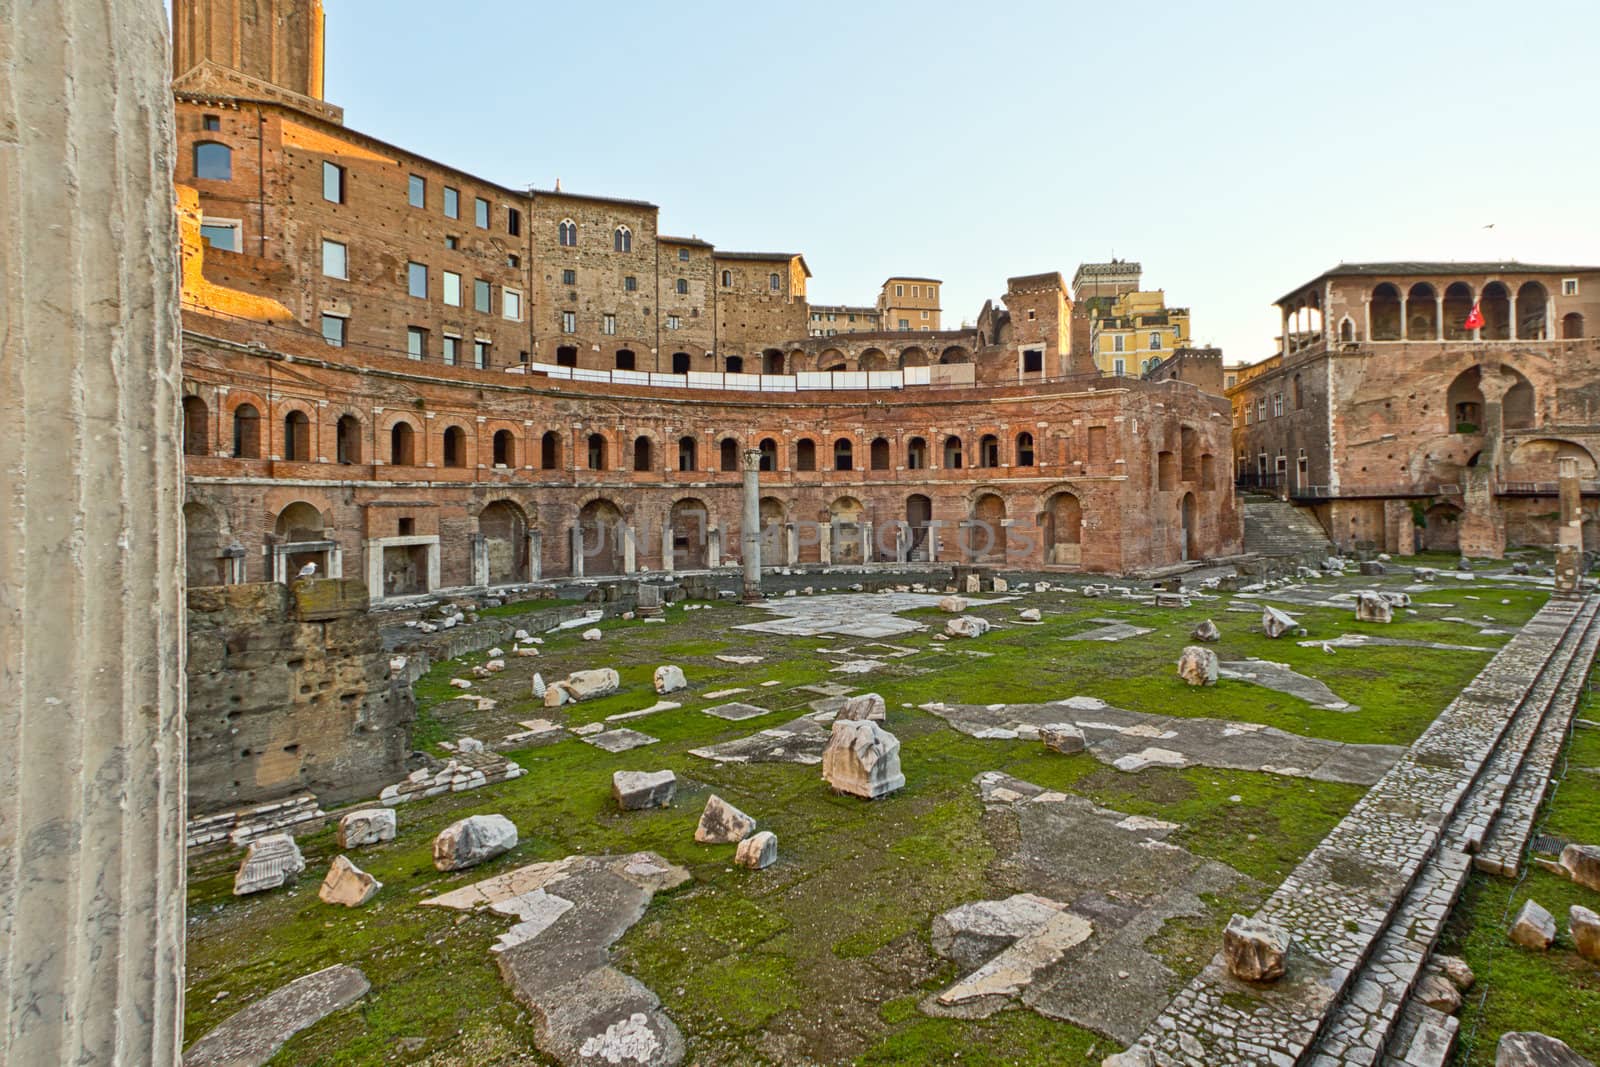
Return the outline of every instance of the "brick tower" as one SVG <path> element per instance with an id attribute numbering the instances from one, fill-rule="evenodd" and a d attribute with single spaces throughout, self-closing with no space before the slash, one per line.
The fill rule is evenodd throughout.
<path id="1" fill-rule="evenodd" d="M 173 76 L 178 79 L 209 60 L 217 65 L 299 95 L 321 100 L 324 92 L 324 10 L 322 0 L 173 0 Z"/>

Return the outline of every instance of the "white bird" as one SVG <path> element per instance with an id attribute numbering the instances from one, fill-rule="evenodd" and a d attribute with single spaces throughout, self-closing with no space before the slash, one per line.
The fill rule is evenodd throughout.
<path id="1" fill-rule="evenodd" d="M 297 578 L 304 579 L 314 576 L 317 570 L 317 564 L 314 562 L 309 562 L 302 567 L 297 574 Z"/>

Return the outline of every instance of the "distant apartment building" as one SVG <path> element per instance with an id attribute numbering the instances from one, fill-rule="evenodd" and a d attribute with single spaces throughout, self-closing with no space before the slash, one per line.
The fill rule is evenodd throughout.
<path id="1" fill-rule="evenodd" d="M 874 306 L 826 305 L 812 304 L 810 310 L 809 335 L 813 337 L 827 337 L 851 333 L 877 332 L 881 330 L 879 310 Z"/>
<path id="2" fill-rule="evenodd" d="M 1114 259 L 1106 263 L 1082 263 L 1073 278 L 1073 348 L 1091 353 L 1096 368 L 1103 374 L 1118 376 L 1140 376 L 1163 363 L 1174 351 L 1191 343 L 1189 308 L 1167 308 L 1163 290 L 1142 290 L 1140 263 Z"/>
<path id="3" fill-rule="evenodd" d="M 877 307 L 882 330 L 892 332 L 937 331 L 941 330 L 941 312 L 938 293 L 943 283 L 937 279 L 912 277 L 890 277 L 884 283 L 878 299 Z"/>

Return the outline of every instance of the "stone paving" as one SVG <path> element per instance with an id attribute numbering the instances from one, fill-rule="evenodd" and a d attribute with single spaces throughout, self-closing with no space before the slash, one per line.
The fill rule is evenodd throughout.
<path id="1" fill-rule="evenodd" d="M 1038 739 L 1040 726 L 1066 721 L 1084 732 L 1088 751 L 1100 761 L 1133 773 L 1149 766 L 1205 766 L 1366 785 L 1374 785 L 1406 750 L 1401 746 L 1351 744 L 1293 734 L 1263 725 L 1215 719 L 1157 715 L 1120 709 L 1093 697 L 1075 697 L 1047 704 L 965 705 L 935 703 L 921 706 L 968 736 L 986 739 Z"/>
<path id="2" fill-rule="evenodd" d="M 822 753 L 830 737 L 829 723 L 836 717 L 836 711 L 810 714 L 748 736 L 719 744 L 688 750 L 691 755 L 721 763 L 756 763 L 787 762 L 805 765 L 821 764 Z"/>
<path id="3" fill-rule="evenodd" d="M 1353 712 L 1359 710 L 1357 706 L 1342 699 L 1323 682 L 1295 671 L 1286 664 L 1256 659 L 1219 662 L 1219 678 L 1248 682 L 1306 701 L 1319 709 L 1343 712 Z"/>
<path id="4" fill-rule="evenodd" d="M 774 620 L 739 625 L 736 629 L 791 636 L 814 637 L 832 634 L 868 639 L 880 639 L 925 629 L 924 623 L 901 617 L 895 613 L 918 609 L 937 607 L 944 594 L 894 593 L 853 594 L 769 599 L 756 605 L 780 617 Z M 1005 602 L 1012 598 L 975 599 L 967 596 L 968 605 L 980 606 Z"/>
<path id="5" fill-rule="evenodd" d="M 1522 703 L 1551 692 L 1574 655 L 1582 656 L 1581 637 L 1600 602 L 1591 597 L 1587 602 L 1551 601 L 1515 636 L 1269 898 L 1256 916 L 1289 930 L 1294 940 L 1287 975 L 1272 985 L 1256 985 L 1232 979 L 1220 953 L 1138 1038 L 1159 1065 L 1292 1064 L 1314 1053 L 1317 1067 L 1375 1062 L 1426 953 L 1405 942 L 1406 936 L 1426 937 L 1428 924 L 1442 922 L 1465 874 L 1466 858 L 1443 845 L 1447 828 L 1476 784 L 1504 793 L 1506 783 L 1479 779 Z M 1327 1051 L 1313 1047 L 1327 1025 Z"/>

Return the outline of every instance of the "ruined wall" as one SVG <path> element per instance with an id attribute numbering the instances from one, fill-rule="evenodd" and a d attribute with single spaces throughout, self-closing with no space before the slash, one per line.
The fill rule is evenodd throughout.
<path id="1" fill-rule="evenodd" d="M 272 583 L 190 588 L 188 595 L 188 780 L 191 817 L 310 791 L 327 803 L 369 796 L 403 776 L 415 706 L 408 686 L 390 676 L 389 659 L 366 612 L 366 587 L 355 581 L 311 580 L 288 586 Z"/>

